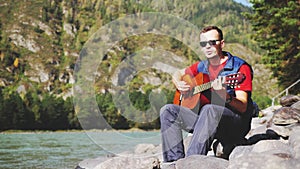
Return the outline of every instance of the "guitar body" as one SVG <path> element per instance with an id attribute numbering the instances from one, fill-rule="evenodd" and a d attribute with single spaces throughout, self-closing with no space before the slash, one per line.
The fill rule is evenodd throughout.
<path id="1" fill-rule="evenodd" d="M 215 93 L 210 90 L 209 90 L 212 86 L 208 75 L 203 73 L 199 73 L 194 77 L 188 74 L 183 75 L 181 80 L 186 82 L 190 86 L 190 90 L 181 94 L 179 90 L 176 90 L 173 102 L 175 104 L 186 107 L 190 109 L 193 109 L 194 112 L 198 112 L 201 107 L 206 104 L 211 103 L 212 94 Z M 238 73 L 228 75 L 224 76 L 219 76 L 218 79 L 220 79 L 222 83 L 222 84 L 226 85 L 231 88 L 236 88 L 245 78 L 244 74 L 238 72 Z M 225 102 L 221 98 L 219 99 L 214 99 L 213 104 L 218 104 L 223 103 Z M 217 101 L 221 99 L 223 101 L 219 102 Z M 217 96 L 218 97 L 213 97 L 215 98 L 219 97 Z"/>
<path id="2" fill-rule="evenodd" d="M 186 107 L 190 109 L 198 109 L 200 105 L 200 109 L 203 105 L 210 103 L 210 99 L 204 95 L 205 91 L 201 93 L 193 94 L 193 89 L 195 86 L 199 86 L 206 83 L 210 82 L 209 76 L 208 75 L 203 73 L 200 73 L 193 77 L 191 75 L 185 74 L 182 78 L 183 81 L 187 82 L 187 84 L 191 86 L 191 90 L 182 94 L 182 97 L 179 90 L 176 90 L 174 97 L 173 103 L 179 105 Z M 180 99 L 181 96 L 181 101 Z"/>

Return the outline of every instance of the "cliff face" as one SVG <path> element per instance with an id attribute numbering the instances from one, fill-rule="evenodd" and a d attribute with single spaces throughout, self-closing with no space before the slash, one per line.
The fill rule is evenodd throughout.
<path id="1" fill-rule="evenodd" d="M 187 4 L 182 1 L 161 1 L 145 0 L 139 1 L 133 0 L 129 1 L 119 0 L 108 1 L 100 0 L 45 0 L 27 1 L 29 0 L 12 1 L 0 0 L 0 16 L 1 30 L 0 35 L 1 39 L 0 48 L 0 86 L 16 90 L 20 93 L 23 92 L 34 91 L 42 93 L 49 92 L 56 95 L 67 97 L 71 95 L 71 89 L 75 81 L 74 70 L 76 62 L 79 58 L 82 48 L 87 40 L 100 28 L 104 25 L 120 17 L 139 12 L 162 12 L 181 17 L 193 23 L 199 27 L 210 24 L 215 24 L 223 26 L 228 40 L 232 42 L 244 43 L 247 47 L 236 44 L 232 44 L 230 49 L 238 47 L 244 51 L 240 55 L 254 64 L 258 63 L 260 56 L 251 51 L 248 47 L 255 46 L 249 40 L 247 43 L 241 42 L 248 37 L 239 38 L 240 35 L 246 35 L 250 33 L 249 26 L 240 13 L 251 9 L 244 7 L 229 0 L 223 1 L 218 0 L 210 1 L 197 1 Z M 114 81 L 118 81 L 117 77 L 113 76 L 119 65 L 123 59 L 139 50 L 148 49 L 163 49 L 172 53 L 175 60 L 179 57 L 184 64 L 189 64 L 196 60 L 197 56 L 180 42 L 175 42 L 169 37 L 163 37 L 155 35 L 145 35 L 138 37 L 128 37 L 120 42 L 104 56 L 95 77 L 95 85 L 98 92 L 109 90 L 110 86 Z M 155 69 L 160 63 L 157 62 L 153 68 L 146 73 L 139 73 L 135 78 L 144 80 L 142 85 L 149 83 L 154 86 L 170 78 Z M 166 65 L 162 66 L 158 66 L 161 69 L 166 69 Z M 260 65 L 258 69 L 264 69 Z M 139 86 L 141 91 L 143 87 Z M 250 58 L 248 53 L 251 53 Z"/>

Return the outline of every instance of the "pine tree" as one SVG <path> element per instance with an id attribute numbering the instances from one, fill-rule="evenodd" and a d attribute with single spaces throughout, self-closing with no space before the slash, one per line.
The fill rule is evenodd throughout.
<path id="1" fill-rule="evenodd" d="M 300 50 L 299 42 L 300 24 L 299 20 L 300 16 L 300 9 L 298 0 L 288 0 L 284 1 L 280 0 L 252 0 L 250 1 L 253 5 L 254 14 L 247 13 L 246 16 L 250 21 L 252 25 L 253 30 L 255 31 L 254 38 L 260 45 L 261 48 L 267 50 L 263 57 L 263 62 L 273 70 L 273 76 L 278 78 L 279 85 L 284 88 L 288 87 L 290 85 L 299 79 L 300 79 L 300 69 L 298 68 L 300 63 L 300 55 L 299 48 Z M 300 90 L 297 86 L 291 89 L 293 93 L 298 93 Z"/>

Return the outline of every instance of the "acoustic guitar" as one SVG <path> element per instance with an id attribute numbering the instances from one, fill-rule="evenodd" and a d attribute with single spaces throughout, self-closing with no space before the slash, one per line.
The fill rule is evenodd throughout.
<path id="1" fill-rule="evenodd" d="M 211 88 L 212 88 L 212 82 L 214 81 L 210 81 L 208 74 L 200 73 L 193 77 L 188 74 L 186 74 L 182 76 L 182 80 L 186 82 L 187 84 L 191 86 L 189 91 L 182 93 L 178 90 L 176 90 L 173 101 L 174 104 L 180 105 L 186 107 L 190 109 L 194 109 L 200 102 L 200 107 L 201 107 L 211 101 L 206 97 L 201 97 L 201 92 L 203 92 Z M 222 84 L 226 85 L 232 88 L 236 88 L 245 78 L 245 75 L 239 72 L 239 73 L 227 75 L 228 76 L 220 76 Z"/>

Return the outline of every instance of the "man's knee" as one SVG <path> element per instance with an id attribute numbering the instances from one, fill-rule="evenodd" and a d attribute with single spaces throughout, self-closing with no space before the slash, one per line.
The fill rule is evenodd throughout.
<path id="1" fill-rule="evenodd" d="M 215 121 L 215 123 L 219 123 L 221 119 L 224 109 L 221 107 L 216 105 L 210 104 L 208 104 L 202 107 L 204 108 L 201 109 L 200 116 L 201 118 L 199 119 L 205 119 L 211 122 Z"/>
<path id="2" fill-rule="evenodd" d="M 222 114 L 222 113 L 224 110 L 224 108 L 220 106 L 211 104 L 206 104 L 208 105 L 203 106 L 201 110 L 201 114 L 205 115 L 208 116 L 206 115 L 212 116 Z"/>
<path id="3" fill-rule="evenodd" d="M 164 120 L 168 119 L 173 116 L 173 111 L 171 110 L 175 108 L 172 108 L 175 106 L 171 104 L 167 104 L 163 106 L 160 110 L 160 120 L 162 121 L 166 121 Z"/>

